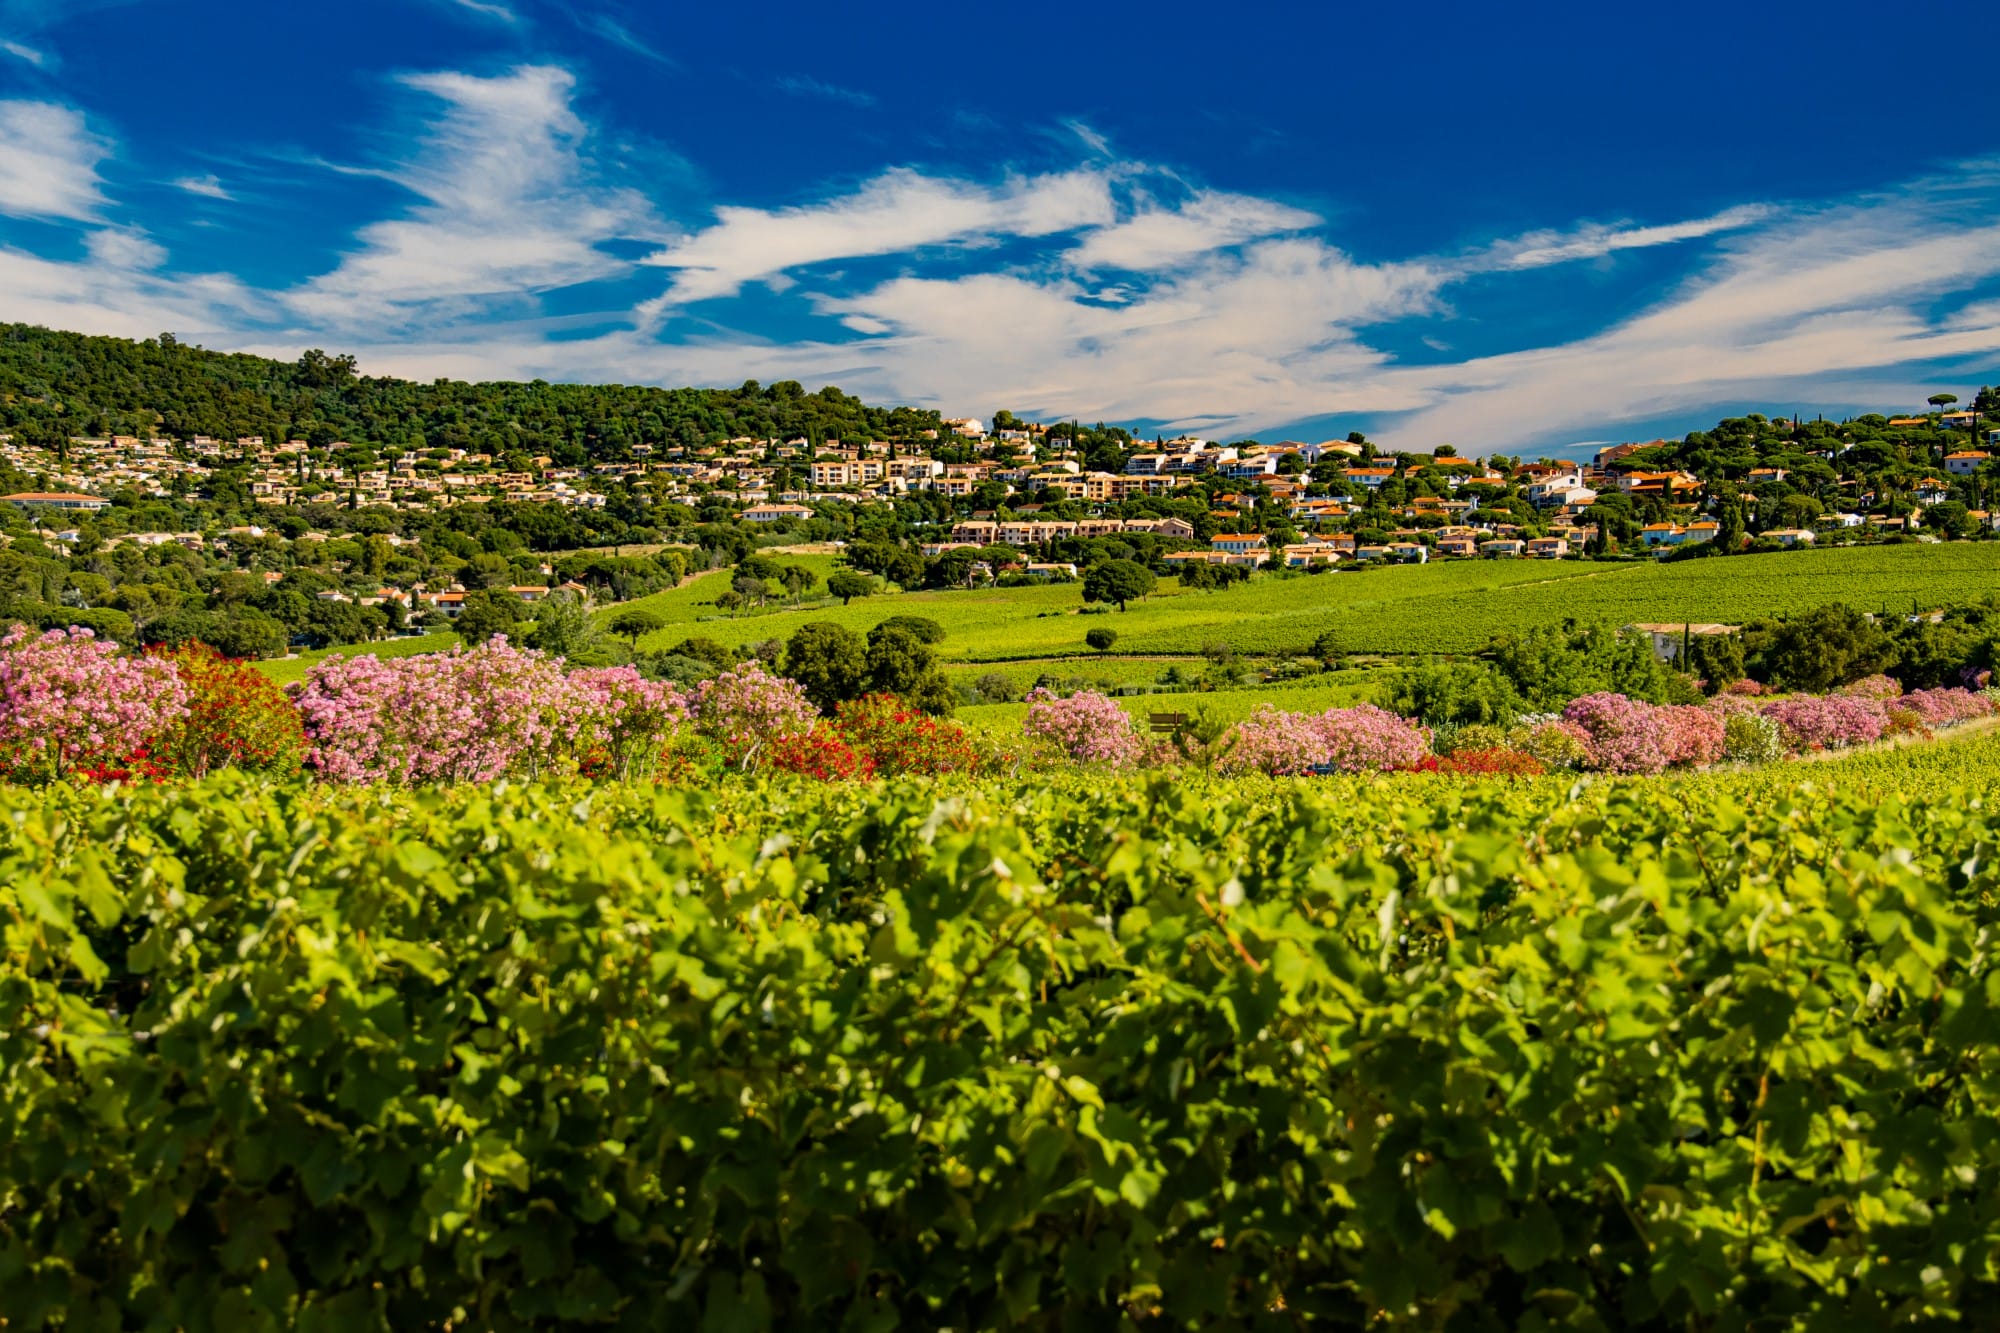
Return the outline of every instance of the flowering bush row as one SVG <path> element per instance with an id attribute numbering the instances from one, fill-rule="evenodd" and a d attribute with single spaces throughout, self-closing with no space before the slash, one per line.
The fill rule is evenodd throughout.
<path id="1" fill-rule="evenodd" d="M 17 627 L 0 638 L 0 779 L 27 781 L 194 777 L 225 766 L 275 770 L 298 766 L 330 781 L 480 782 L 553 773 L 686 779 L 760 767 L 824 779 L 966 773 L 995 762 L 994 753 L 956 724 L 923 715 L 885 694 L 850 702 L 825 719 L 798 683 L 748 662 L 684 691 L 622 667 L 568 670 L 560 658 L 493 639 L 475 648 L 390 660 L 367 656 L 328 658 L 286 693 L 251 668 L 198 645 L 135 657 L 79 628 L 35 634 Z M 1194 761 L 1225 773 L 1389 772 L 1417 769 L 1498 776 L 1567 768 L 1639 775 L 1840 748 L 1992 716 L 2000 695 L 1952 688 L 1900 693 L 1890 677 L 1870 677 L 1835 694 L 1768 699 L 1728 692 L 1701 706 L 1655 705 L 1610 692 L 1576 698 L 1561 713 L 1522 717 L 1509 727 L 1468 726 L 1440 735 L 1373 704 L 1296 714 L 1265 705 L 1232 727 L 1202 733 L 1198 756 L 1178 745 L 1149 744 L 1123 706 L 1100 693 L 1032 691 L 1023 730 L 1034 749 L 1062 761 L 1118 767 Z"/>
<path id="2" fill-rule="evenodd" d="M 1722 761 L 1761 763 L 1796 754 L 1860 745 L 1902 732 L 1952 725 L 2000 713 L 2000 694 L 1943 688 L 1888 696 L 1889 677 L 1873 677 L 1832 696 L 1793 696 L 1760 703 L 1744 691 L 1726 694 L 1701 705 L 1655 705 L 1612 692 L 1574 699 L 1561 714 L 1525 715 L 1509 727 L 1472 724 L 1435 743 L 1425 727 L 1369 704 L 1317 714 L 1286 712 L 1262 704 L 1214 749 L 1217 772 L 1291 776 L 1330 769 L 1346 772 L 1415 770 L 1515 776 L 1563 768 L 1640 775 L 1703 767 Z M 1130 717 L 1114 700 L 1088 690 L 1064 697 L 1036 690 L 1023 728 L 1029 739 L 1072 761 L 1123 767 L 1147 761 L 1150 753 Z M 1151 758 L 1172 763 L 1170 746 Z"/>
<path id="3" fill-rule="evenodd" d="M 93 768 L 117 765 L 141 753 L 185 712 L 189 690 L 172 663 L 161 658 L 124 655 L 114 641 L 97 639 L 89 629 L 52 630 L 35 634 L 16 624 L 0 640 L 0 765 L 11 780 L 57 781 Z"/>
<path id="4" fill-rule="evenodd" d="M 1410 769 L 1421 763 L 1431 752 L 1431 732 L 1420 725 L 1374 705 L 1364 704 L 1349 708 L 1333 708 L 1318 714 L 1288 713 L 1263 705 L 1233 729 L 1233 744 L 1224 751 L 1217 767 L 1224 772 L 1258 772 L 1273 776 L 1294 775 L 1325 767 L 1348 773 Z"/>
<path id="5" fill-rule="evenodd" d="M 1130 714 L 1109 697 L 1087 689 L 1065 697 L 1039 687 L 1028 693 L 1024 732 L 1030 740 L 1050 747 L 1067 759 L 1082 763 L 1097 763 L 1124 768 L 1140 761 L 1148 750 Z"/>

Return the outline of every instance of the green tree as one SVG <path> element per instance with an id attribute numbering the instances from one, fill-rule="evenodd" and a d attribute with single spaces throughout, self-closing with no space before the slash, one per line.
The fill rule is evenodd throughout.
<path id="1" fill-rule="evenodd" d="M 870 632 L 866 650 L 866 691 L 898 695 L 906 704 L 933 715 L 949 715 L 957 699 L 939 664 L 932 646 L 907 629 L 885 622 Z"/>
<path id="2" fill-rule="evenodd" d="M 804 624 L 785 645 L 781 670 L 801 686 L 809 699 L 824 712 L 830 713 L 842 702 L 859 697 L 866 690 L 871 670 L 868 647 L 861 637 L 842 626 L 825 620 Z"/>
<path id="3" fill-rule="evenodd" d="M 554 593 L 534 605 L 530 617 L 532 624 L 525 639 L 525 646 L 556 655 L 577 666 L 608 666 L 614 657 L 605 644 L 602 631 L 589 614 L 581 599 L 566 593 Z"/>
<path id="4" fill-rule="evenodd" d="M 636 652 L 639 638 L 665 627 L 665 620 L 655 612 L 645 607 L 627 607 L 616 613 L 611 619 L 608 626 L 611 633 L 627 638 Z"/>
<path id="5" fill-rule="evenodd" d="M 510 634 L 521 617 L 522 602 L 510 592 L 482 589 L 467 593 L 460 613 L 454 622 L 454 630 L 467 645 L 477 645 L 499 634 Z"/>
<path id="6" fill-rule="evenodd" d="M 940 623 L 930 618 L 911 615 L 895 615 L 887 618 L 876 625 L 875 631 L 897 629 L 910 634 L 924 644 L 933 645 L 940 643 L 946 638 L 946 631 Z"/>
<path id="7" fill-rule="evenodd" d="M 1823 692 L 1886 669 L 1895 659 L 1895 648 L 1888 635 L 1860 611 L 1842 604 L 1829 604 L 1782 622 L 1766 632 L 1754 662 L 1769 683 L 1782 690 Z"/>
<path id="8" fill-rule="evenodd" d="M 1713 695 L 1745 676 L 1745 652 L 1743 638 L 1737 634 L 1703 634 L 1688 636 L 1685 652 L 1677 663 L 1683 671 L 1702 682 L 1706 693 Z"/>
<path id="9" fill-rule="evenodd" d="M 1093 649 L 1102 652 L 1109 650 L 1119 637 L 1116 631 L 1106 627 L 1095 627 L 1086 632 L 1085 643 Z"/>
<path id="10" fill-rule="evenodd" d="M 1156 579 L 1150 568 L 1130 560 L 1108 560 L 1095 565 L 1086 571 L 1083 582 L 1082 595 L 1084 601 L 1115 603 L 1122 613 L 1128 602 L 1148 595 L 1156 587 Z"/>
<path id="11" fill-rule="evenodd" d="M 850 570 L 839 570 L 828 576 L 827 585 L 830 594 L 841 599 L 843 605 L 848 605 L 855 597 L 867 597 L 875 591 L 875 580 L 869 575 Z"/>

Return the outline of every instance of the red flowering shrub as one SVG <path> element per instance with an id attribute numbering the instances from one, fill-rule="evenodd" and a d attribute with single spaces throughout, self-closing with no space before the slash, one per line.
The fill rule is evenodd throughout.
<path id="1" fill-rule="evenodd" d="M 886 776 L 908 774 L 927 776 L 976 771 L 980 763 L 979 751 L 969 733 L 961 725 L 915 711 L 891 694 L 875 694 L 839 705 L 835 724 L 847 744 L 871 761 L 873 771 Z"/>
<path id="2" fill-rule="evenodd" d="M 103 761 L 73 771 L 72 776 L 76 781 L 94 783 L 144 781 L 163 782 L 175 775 L 153 757 L 147 748 L 143 747 L 120 761 Z"/>
<path id="3" fill-rule="evenodd" d="M 224 767 L 287 773 L 298 766 L 304 745 L 301 718 L 283 689 L 246 662 L 225 657 L 206 645 L 191 642 L 172 651 L 156 651 L 150 656 L 171 663 L 186 689 L 186 711 L 148 748 L 149 762 L 165 773 L 194 779 Z"/>
<path id="4" fill-rule="evenodd" d="M 854 749 L 838 731 L 821 723 L 808 730 L 788 732 L 773 738 L 764 754 L 764 766 L 773 771 L 795 774 L 825 781 L 872 777 L 875 765 L 869 756 Z"/>
<path id="5" fill-rule="evenodd" d="M 1458 750 L 1441 762 L 1439 771 L 1470 776 L 1522 777 L 1541 776 L 1547 772 L 1547 766 L 1533 755 L 1507 748 L 1488 748 L 1471 750 Z"/>

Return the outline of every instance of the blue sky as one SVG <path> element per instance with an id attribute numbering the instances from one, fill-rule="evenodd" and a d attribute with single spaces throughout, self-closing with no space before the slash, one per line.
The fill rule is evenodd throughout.
<path id="1" fill-rule="evenodd" d="M 1688 431 L 1727 413 L 1899 409 L 2000 379 L 2000 7 L 1989 3 L 1442 6 L 1096 4 L 747 6 L 540 0 L 352 0 L 338 7 L 159 0 L 0 0 L 0 318 L 292 356 L 307 345 L 354 352 L 372 373 L 702 385 L 788 378 L 985 417 L 997 408 L 1223 436 L 1318 437 L 1358 428 L 1397 445 L 1516 451 Z"/>

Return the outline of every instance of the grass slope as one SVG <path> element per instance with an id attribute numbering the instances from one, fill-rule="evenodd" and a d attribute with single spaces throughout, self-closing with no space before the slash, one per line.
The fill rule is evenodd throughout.
<path id="1" fill-rule="evenodd" d="M 444 651 L 458 640 L 455 634 L 445 632 L 359 645 L 343 645 L 335 648 L 303 652 L 295 657 L 260 661 L 253 664 L 264 674 L 282 685 L 302 679 L 312 666 L 328 657 L 370 655 L 382 658 L 397 658 Z"/>

